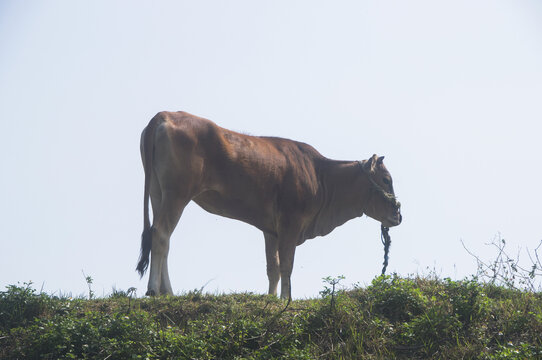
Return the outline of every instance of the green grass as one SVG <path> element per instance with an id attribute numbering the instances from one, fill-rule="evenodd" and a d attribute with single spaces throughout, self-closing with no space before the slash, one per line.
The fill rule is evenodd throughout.
<path id="1" fill-rule="evenodd" d="M 30 284 L 8 286 L 0 295 L 0 359 L 7 359 L 312 359 L 521 359 L 542 358 L 542 294 L 516 290 L 493 285 L 481 284 L 474 280 L 453 281 L 449 279 L 385 277 L 376 278 L 369 287 L 338 291 L 325 286 L 320 299 L 293 300 L 285 310 L 285 302 L 269 296 L 250 294 L 208 295 L 197 291 L 174 297 L 132 298 L 133 291 L 115 291 L 109 298 L 75 299 L 38 293 Z M 337 279 L 326 279 L 330 285 Z"/>

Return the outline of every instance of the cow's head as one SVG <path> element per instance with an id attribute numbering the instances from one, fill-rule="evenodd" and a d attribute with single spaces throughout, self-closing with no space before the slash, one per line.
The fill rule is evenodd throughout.
<path id="1" fill-rule="evenodd" d="M 364 173 L 368 176 L 371 188 L 369 200 L 365 210 L 365 214 L 374 219 L 381 222 L 383 226 L 388 227 L 396 226 L 400 224 L 402 220 L 400 209 L 400 204 L 397 200 L 394 193 L 392 179 L 390 174 L 383 163 L 384 157 L 379 157 L 375 154 L 369 159 L 360 163 Z"/>

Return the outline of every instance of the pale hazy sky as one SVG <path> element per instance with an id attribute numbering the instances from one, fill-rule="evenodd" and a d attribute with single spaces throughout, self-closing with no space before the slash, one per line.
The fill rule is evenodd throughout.
<path id="1" fill-rule="evenodd" d="M 308 142 L 330 159 L 365 160 L 374 153 L 385 155 L 403 211 L 403 224 L 391 230 L 392 244 L 388 271 L 406 275 L 434 269 L 443 276 L 461 278 L 473 273 L 477 265 L 461 246 L 460 239 L 483 258 L 491 259 L 490 248 L 484 245 L 500 233 L 509 243 L 511 252 L 536 247 L 542 238 L 541 141 L 542 123 L 542 5 L 538 0 L 436 1 L 0 1 L 0 163 L 2 167 L 0 179 L 0 287 L 29 280 L 49 292 L 83 294 L 87 290 L 82 271 L 94 278 L 94 290 L 100 295 L 135 286 L 140 296 L 146 291 L 147 275 L 141 281 L 134 270 L 138 258 L 142 225 L 143 173 L 139 155 L 139 133 L 157 111 L 184 110 L 213 120 L 223 127 L 256 135 L 275 135 Z M 193 204 L 187 208 L 172 238 L 169 265 L 174 292 L 203 287 L 209 292 L 252 291 L 263 294 L 267 289 L 263 235 L 249 225 L 206 213 Z M 350 221 L 326 237 L 309 240 L 297 249 L 292 282 L 294 297 L 317 296 L 324 276 L 346 275 L 345 284 L 367 284 L 380 272 L 383 256 L 378 222 L 365 217 Z"/>

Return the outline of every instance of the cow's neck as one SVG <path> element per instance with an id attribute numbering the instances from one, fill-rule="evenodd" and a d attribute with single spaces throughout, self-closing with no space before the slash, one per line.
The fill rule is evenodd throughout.
<path id="1" fill-rule="evenodd" d="M 321 185 L 323 196 L 322 206 L 315 220 L 313 237 L 326 235 L 335 228 L 354 218 L 362 216 L 367 203 L 370 192 L 370 184 L 366 176 L 362 171 L 358 162 L 345 162 L 328 160 L 322 167 Z"/>

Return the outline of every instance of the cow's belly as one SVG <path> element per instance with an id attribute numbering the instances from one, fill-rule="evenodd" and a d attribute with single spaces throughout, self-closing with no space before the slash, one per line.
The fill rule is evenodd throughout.
<path id="1" fill-rule="evenodd" d="M 252 199 L 244 193 L 245 198 L 230 198 L 223 195 L 216 191 L 211 190 L 200 194 L 192 200 L 205 210 L 211 213 L 222 216 L 242 221 L 252 225 L 265 232 L 271 233 L 275 233 L 271 206 L 260 199 Z"/>

